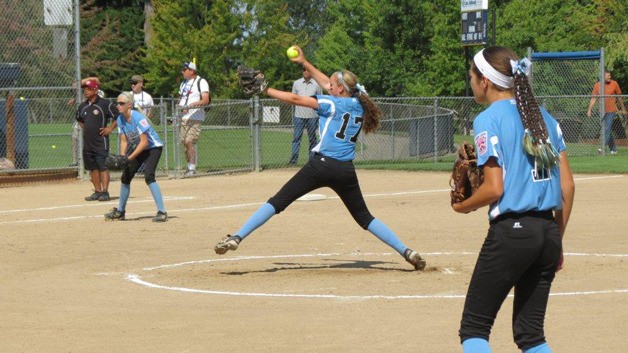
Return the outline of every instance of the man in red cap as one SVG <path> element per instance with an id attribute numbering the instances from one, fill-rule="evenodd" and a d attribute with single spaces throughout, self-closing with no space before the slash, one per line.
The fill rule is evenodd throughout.
<path id="1" fill-rule="evenodd" d="M 85 169 L 89 170 L 92 183 L 94 187 L 94 193 L 84 199 L 87 201 L 110 201 L 110 196 L 108 190 L 110 178 L 109 172 L 105 165 L 105 159 L 109 152 L 109 140 L 108 136 L 116 126 L 116 118 L 118 114 L 118 110 L 114 103 L 108 101 L 102 98 L 98 95 L 99 87 L 99 79 L 92 77 L 82 80 L 81 85 L 86 99 L 79 106 L 76 119 L 80 125 L 83 131 L 83 160 Z M 111 126 L 108 125 L 111 120 Z"/>

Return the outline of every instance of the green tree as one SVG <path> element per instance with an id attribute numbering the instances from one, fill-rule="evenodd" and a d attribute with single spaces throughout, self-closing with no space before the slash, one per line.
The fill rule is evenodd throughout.
<path id="1" fill-rule="evenodd" d="M 307 50 L 308 41 L 302 31 L 294 30 L 289 26 L 290 16 L 288 12 L 288 5 L 285 1 L 273 0 L 259 0 L 247 5 L 245 16 L 245 26 L 242 38 L 241 53 L 238 61 L 248 66 L 258 68 L 263 71 L 274 87 L 290 91 L 293 80 L 301 76 L 301 68 L 289 61 L 286 55 L 287 48 L 296 43 L 303 47 Z M 296 38 L 303 38 L 299 42 Z M 236 91 L 242 91 L 238 87 Z"/>
<path id="2" fill-rule="evenodd" d="M 100 78 L 102 89 L 109 95 L 115 95 L 124 90 L 130 90 L 129 79 L 133 74 L 140 73 L 144 70 L 141 64 L 141 59 L 144 55 L 143 38 L 143 8 L 138 1 L 125 1 L 126 7 L 119 8 L 99 6 L 96 0 L 85 0 L 81 6 L 81 77 L 96 76 Z"/>

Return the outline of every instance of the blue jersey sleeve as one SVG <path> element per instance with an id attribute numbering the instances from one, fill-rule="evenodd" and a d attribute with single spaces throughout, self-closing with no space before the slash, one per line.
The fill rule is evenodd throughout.
<path id="1" fill-rule="evenodd" d="M 473 124 L 475 133 L 474 141 L 477 155 L 477 162 L 479 166 L 484 166 L 490 157 L 495 157 L 499 165 L 503 162 L 497 157 L 501 154 L 499 150 L 500 148 L 499 138 L 493 121 L 485 111 L 476 117 Z"/>

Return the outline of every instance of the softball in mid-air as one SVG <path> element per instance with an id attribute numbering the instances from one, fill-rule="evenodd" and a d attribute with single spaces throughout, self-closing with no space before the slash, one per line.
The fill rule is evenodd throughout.
<path id="1" fill-rule="evenodd" d="M 298 57 L 299 53 L 298 52 L 295 48 L 291 46 L 292 47 L 288 48 L 286 53 L 287 53 L 288 58 L 293 59 L 297 57 Z"/>

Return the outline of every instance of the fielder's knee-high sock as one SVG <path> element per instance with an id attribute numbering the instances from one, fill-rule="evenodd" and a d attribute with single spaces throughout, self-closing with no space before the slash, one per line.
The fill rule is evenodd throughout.
<path id="1" fill-rule="evenodd" d="M 469 338 L 462 343 L 463 353 L 490 353 L 492 352 L 489 345 L 488 341 L 484 339 L 480 338 Z"/>
<path id="2" fill-rule="evenodd" d="M 402 256 L 407 248 L 402 242 L 395 234 L 395 233 L 382 222 L 377 219 L 373 219 L 369 225 L 367 229 L 382 241 L 397 251 Z"/>
<path id="3" fill-rule="evenodd" d="M 120 211 L 124 211 L 127 202 L 130 194 L 130 184 L 123 184 L 122 182 L 120 190 L 119 203 L 118 210 Z"/>
<path id="4" fill-rule="evenodd" d="M 523 352 L 521 353 L 552 353 L 552 352 L 548 344 L 546 343 L 547 342 L 543 343 L 534 347 L 529 348 L 521 351 Z"/>
<path id="5" fill-rule="evenodd" d="M 154 200 L 157 206 L 158 211 L 164 212 L 165 214 L 165 209 L 163 199 L 160 188 L 156 182 L 152 182 L 152 183 L 148 185 Z"/>
<path id="6" fill-rule="evenodd" d="M 246 222 L 238 231 L 236 234 L 243 239 L 256 229 L 258 228 L 276 214 L 274 207 L 268 203 L 264 203 Z"/>

